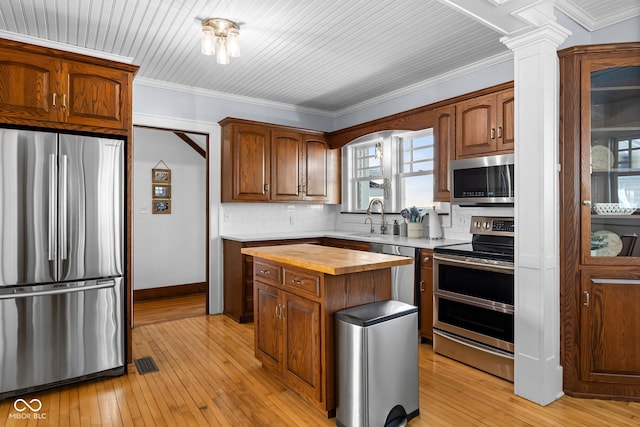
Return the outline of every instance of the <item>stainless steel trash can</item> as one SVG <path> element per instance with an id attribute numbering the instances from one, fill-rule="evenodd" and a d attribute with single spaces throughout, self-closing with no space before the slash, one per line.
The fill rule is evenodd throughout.
<path id="1" fill-rule="evenodd" d="M 389 426 L 404 425 L 412 418 L 419 414 L 418 371 L 418 307 L 390 299 L 343 310 L 336 313 L 337 379 L 337 398 L 336 421 L 338 426 L 350 427 Z"/>

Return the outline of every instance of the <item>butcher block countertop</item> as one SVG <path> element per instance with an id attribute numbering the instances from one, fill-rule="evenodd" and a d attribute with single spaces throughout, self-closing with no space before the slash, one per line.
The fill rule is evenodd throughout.
<path id="1" fill-rule="evenodd" d="M 375 253 L 346 249 L 310 244 L 295 244 L 289 245 L 266 246 L 251 248 L 242 248 L 241 253 L 259 258 L 332 275 L 339 275 L 365 271 L 375 270 L 397 266 L 412 264 L 413 258 L 399 256 Z"/>

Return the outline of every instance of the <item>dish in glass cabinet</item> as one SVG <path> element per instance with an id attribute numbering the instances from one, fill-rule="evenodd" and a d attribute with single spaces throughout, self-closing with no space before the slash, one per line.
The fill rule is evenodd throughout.
<path id="1" fill-rule="evenodd" d="M 591 147 L 591 163 L 592 169 L 601 170 L 605 170 L 609 169 L 613 167 L 614 161 L 614 156 L 612 152 L 607 147 L 600 145 L 596 145 Z"/>
<path id="2" fill-rule="evenodd" d="M 596 256 L 617 256 L 621 252 L 623 244 L 621 238 L 617 234 L 607 230 L 599 230 L 592 233 L 592 241 L 596 241 L 600 242 L 604 245 L 594 250 Z"/>

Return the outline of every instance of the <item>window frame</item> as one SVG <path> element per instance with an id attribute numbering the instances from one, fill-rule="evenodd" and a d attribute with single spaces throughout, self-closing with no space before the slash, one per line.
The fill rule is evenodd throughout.
<path id="1" fill-rule="evenodd" d="M 403 141 L 409 138 L 416 139 L 426 136 L 431 136 L 433 141 L 433 127 L 417 131 L 393 131 L 376 133 L 364 136 L 342 147 L 343 167 L 342 192 L 343 196 L 342 205 L 342 211 L 350 213 L 365 213 L 367 208 L 357 210 L 357 182 L 368 181 L 375 179 L 382 179 L 387 190 L 383 198 L 385 212 L 398 213 L 402 208 L 405 190 L 404 185 L 405 181 L 403 178 L 429 175 L 434 176 L 435 158 L 431 157 L 432 169 L 425 171 L 402 172 L 404 163 Z M 379 142 L 382 146 L 381 177 L 357 177 L 358 167 L 357 163 L 356 150 L 363 147 L 374 147 Z M 427 208 L 431 206 L 420 206 Z M 435 141 L 431 144 L 435 145 Z"/>

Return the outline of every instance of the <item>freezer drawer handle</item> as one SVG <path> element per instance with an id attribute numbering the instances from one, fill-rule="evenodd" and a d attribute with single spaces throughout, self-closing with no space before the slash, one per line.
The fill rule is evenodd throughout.
<path id="1" fill-rule="evenodd" d="M 97 284 L 88 286 L 72 287 L 57 288 L 39 291 L 19 293 L 21 292 L 4 293 L 0 294 L 0 300 L 8 299 L 25 298 L 62 294 L 65 294 L 77 292 L 82 292 L 107 288 L 114 287 L 116 282 L 112 279 L 108 280 L 102 280 L 97 282 Z"/>

